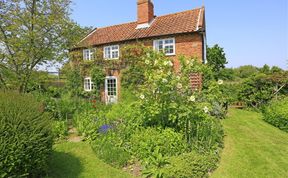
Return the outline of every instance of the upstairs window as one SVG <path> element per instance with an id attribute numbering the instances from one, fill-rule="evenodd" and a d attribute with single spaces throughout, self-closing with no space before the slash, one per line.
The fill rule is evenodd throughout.
<path id="1" fill-rule="evenodd" d="M 119 57 L 119 45 L 114 45 L 112 46 L 108 46 L 104 47 L 104 59 L 118 59 Z"/>
<path id="2" fill-rule="evenodd" d="M 154 40 L 154 48 L 156 51 L 163 52 L 167 55 L 175 55 L 175 38 L 168 38 L 170 39 L 166 39 Z"/>
<path id="3" fill-rule="evenodd" d="M 92 91 L 93 89 L 93 83 L 91 77 L 88 77 L 84 78 L 84 90 L 87 91 Z"/>
<path id="4" fill-rule="evenodd" d="M 83 59 L 86 60 L 93 60 L 94 58 L 94 54 L 96 53 L 96 49 L 84 49 L 83 52 Z"/>

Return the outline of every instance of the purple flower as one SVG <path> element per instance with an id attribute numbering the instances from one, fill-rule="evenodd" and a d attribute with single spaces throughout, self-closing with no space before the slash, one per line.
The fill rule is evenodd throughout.
<path id="1" fill-rule="evenodd" d="M 103 125 L 99 128 L 98 132 L 101 133 L 106 133 L 111 129 L 113 128 L 111 126 L 106 124 L 107 125 Z"/>

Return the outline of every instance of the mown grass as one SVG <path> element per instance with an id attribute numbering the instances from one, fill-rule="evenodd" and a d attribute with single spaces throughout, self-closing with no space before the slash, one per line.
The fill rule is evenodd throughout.
<path id="1" fill-rule="evenodd" d="M 75 143 L 69 142 L 64 142 L 54 146 L 54 151 L 49 166 L 49 172 L 48 177 L 51 178 L 128 178 L 133 177 L 127 173 L 112 167 L 98 159 L 92 150 L 89 144 L 84 142 Z"/>
<path id="2" fill-rule="evenodd" d="M 281 178 L 288 177 L 288 134 L 270 125 L 263 121 L 260 114 L 254 112 L 241 110 L 230 110 L 228 119 L 223 120 L 223 124 L 225 132 L 225 147 L 223 151 L 219 168 L 212 174 L 211 178 L 249 178 L 267 178 Z"/>

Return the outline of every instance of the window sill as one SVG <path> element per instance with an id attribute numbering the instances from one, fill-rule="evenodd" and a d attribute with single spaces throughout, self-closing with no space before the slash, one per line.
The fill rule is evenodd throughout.
<path id="1" fill-rule="evenodd" d="M 165 54 L 165 56 L 176 56 L 176 54 L 174 53 L 172 54 Z"/>

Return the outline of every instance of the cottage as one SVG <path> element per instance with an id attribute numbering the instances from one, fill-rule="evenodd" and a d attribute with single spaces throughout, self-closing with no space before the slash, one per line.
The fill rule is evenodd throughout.
<path id="1" fill-rule="evenodd" d="M 168 15 L 159 16 L 155 16 L 154 11 L 154 5 L 152 0 L 137 0 L 137 6 L 138 10 L 137 17 L 137 21 L 123 24 L 100 28 L 96 28 L 82 40 L 79 43 L 73 50 L 80 50 L 83 55 L 83 60 L 93 60 L 94 51 L 102 51 L 104 60 L 118 60 L 121 55 L 120 50 L 123 46 L 140 42 L 149 47 L 153 47 L 154 50 L 158 51 L 162 51 L 169 57 L 173 59 L 175 68 L 180 65 L 177 59 L 180 55 L 195 57 L 205 63 L 206 55 L 205 11 L 204 7 Z M 104 97 L 106 103 L 117 102 L 118 96 L 120 92 L 120 77 L 121 71 L 119 70 L 108 71 L 105 83 L 105 90 Z M 93 83 L 90 76 L 86 76 L 84 79 L 84 85 L 83 87 L 85 91 L 91 91 L 93 88 Z"/>

